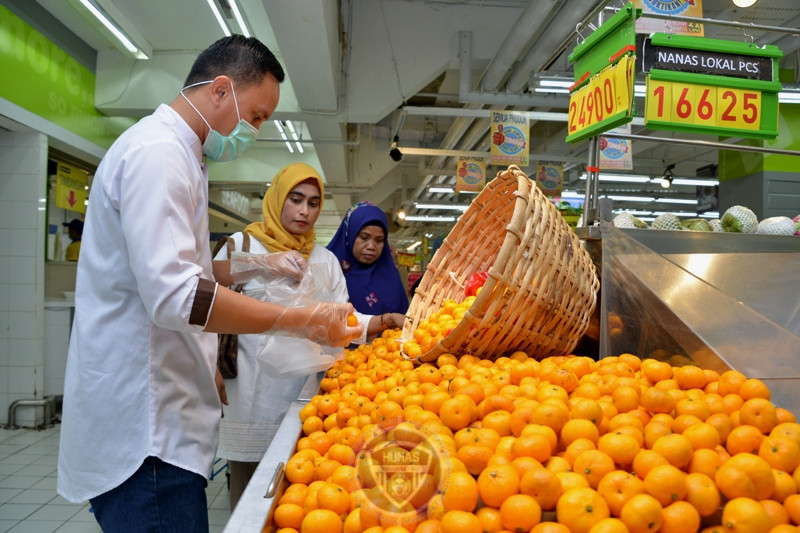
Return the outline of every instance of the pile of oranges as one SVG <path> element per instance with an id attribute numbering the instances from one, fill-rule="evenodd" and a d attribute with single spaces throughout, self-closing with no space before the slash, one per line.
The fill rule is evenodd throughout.
<path id="1" fill-rule="evenodd" d="M 434 311 L 426 318 L 420 321 L 413 333 L 413 338 L 405 341 L 402 346 L 403 354 L 412 359 L 431 350 L 436 344 L 447 336 L 459 323 L 478 296 L 468 296 L 460 303 L 452 299 L 446 299 L 438 310 Z"/>
<path id="2" fill-rule="evenodd" d="M 569 356 L 535 360 L 520 352 L 490 362 L 470 355 L 441 355 L 435 364 L 415 365 L 400 355 L 399 331 L 389 331 L 368 345 L 352 350 L 322 378 L 320 393 L 301 409 L 302 434 L 284 472 L 288 483 L 274 509 L 272 524 L 280 533 L 496 533 L 638 533 L 651 532 L 758 533 L 800 531 L 800 426 L 790 411 L 772 405 L 767 385 L 733 370 L 722 373 L 624 354 L 595 361 L 586 357 Z"/>

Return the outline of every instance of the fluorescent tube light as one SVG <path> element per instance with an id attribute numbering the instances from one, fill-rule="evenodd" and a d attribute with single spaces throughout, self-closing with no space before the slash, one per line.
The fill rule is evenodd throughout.
<path id="1" fill-rule="evenodd" d="M 122 44 L 125 49 L 138 59 L 146 60 L 150 58 L 137 46 L 110 20 L 103 11 L 102 11 L 89 0 L 80 0 L 81 4 L 107 29 L 111 32 L 114 37 Z"/>
<path id="2" fill-rule="evenodd" d="M 569 90 L 565 88 L 549 87 L 536 87 L 533 92 L 540 93 L 563 94 L 569 94 Z"/>
<path id="3" fill-rule="evenodd" d="M 287 119 L 286 124 L 296 145 L 299 152 L 304 153 L 302 145 L 299 140 L 299 138 L 293 125 L 291 121 Z"/>
<path id="4" fill-rule="evenodd" d="M 251 36 L 246 26 L 242 15 L 235 0 L 229 0 L 229 3 L 232 9 L 235 18 L 242 32 L 242 33 L 246 38 Z"/>
<path id="5" fill-rule="evenodd" d="M 657 203 L 662 203 L 683 204 L 689 205 L 693 204 L 697 204 L 697 199 L 675 199 L 666 197 L 664 198 L 659 198 L 654 201 Z"/>
<path id="6" fill-rule="evenodd" d="M 404 220 L 412 222 L 455 222 L 456 218 L 452 216 L 425 216 L 407 215 Z"/>
<path id="7" fill-rule="evenodd" d="M 647 203 L 652 202 L 656 199 L 653 197 L 634 196 L 612 195 L 604 195 L 604 197 L 608 198 L 615 201 L 633 202 L 640 203 Z"/>
<path id="8" fill-rule="evenodd" d="M 546 79 L 542 79 L 539 83 L 539 87 L 547 87 L 568 88 L 574 85 L 574 81 L 566 79 L 562 80 Z"/>
<path id="9" fill-rule="evenodd" d="M 715 186 L 719 184 L 719 179 L 688 178 L 672 178 L 672 185 L 702 186 Z M 663 180 L 661 177 L 650 179 L 650 183 L 659 183 Z"/>
<path id="10" fill-rule="evenodd" d="M 417 209 L 443 210 L 459 210 L 463 212 L 467 210 L 469 206 L 465 205 L 445 204 L 430 204 L 416 203 L 414 204 Z"/>
<path id="11" fill-rule="evenodd" d="M 719 218 L 719 212 L 708 211 L 697 215 L 700 217 L 705 218 L 709 218 L 713 219 L 715 218 Z"/>
<path id="12" fill-rule="evenodd" d="M 455 191 L 453 187 L 444 187 L 432 186 L 427 189 L 431 193 L 454 193 Z"/>
<path id="13" fill-rule="evenodd" d="M 406 248 L 406 251 L 409 252 L 413 252 L 416 248 L 422 244 L 422 241 L 416 241 L 411 245 Z"/>
<path id="14" fill-rule="evenodd" d="M 627 183 L 644 183 L 652 181 L 649 176 L 639 175 L 623 175 L 600 173 L 598 179 L 599 181 Z M 584 180 L 588 179 L 587 178 L 586 172 L 580 175 L 579 179 Z"/>
<path id="15" fill-rule="evenodd" d="M 213 13 L 218 23 L 226 36 L 231 36 L 231 32 L 226 23 L 214 0 L 206 0 Z"/>

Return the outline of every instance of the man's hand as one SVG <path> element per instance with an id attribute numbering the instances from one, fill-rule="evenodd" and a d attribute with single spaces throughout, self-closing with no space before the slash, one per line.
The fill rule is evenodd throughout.
<path id="1" fill-rule="evenodd" d="M 215 375 L 215 384 L 221 401 L 224 406 L 229 404 L 227 397 L 225 382 L 221 375 L 219 368 L 217 368 Z"/>
<path id="2" fill-rule="evenodd" d="M 347 316 L 355 311 L 351 303 L 343 304 L 320 302 L 314 305 L 294 308 L 287 308 L 275 322 L 270 332 L 274 333 L 306 338 L 318 344 L 331 346 L 342 347 L 348 346 L 352 341 L 360 337 L 363 331 L 363 325 L 347 326 Z"/>

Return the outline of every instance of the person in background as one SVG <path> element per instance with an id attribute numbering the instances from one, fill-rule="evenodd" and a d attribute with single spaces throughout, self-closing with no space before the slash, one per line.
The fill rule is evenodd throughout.
<path id="1" fill-rule="evenodd" d="M 79 257 L 84 223 L 78 219 L 74 219 L 69 222 L 61 223 L 68 228 L 68 235 L 72 242 L 67 247 L 65 253 L 65 261 L 77 261 Z"/>
<path id="2" fill-rule="evenodd" d="M 272 52 L 257 39 L 234 35 L 216 41 L 196 58 L 179 95 L 169 106 L 164 104 L 123 133 L 111 146 L 97 169 L 89 202 L 76 281 L 75 314 L 67 361 L 59 451 L 57 491 L 71 502 L 90 501 L 95 518 L 105 533 L 159 531 L 202 533 L 209 530 L 205 488 L 215 459 L 223 398 L 217 388 L 217 333 L 257 333 L 272 330 L 307 337 L 319 343 L 344 346 L 362 334 L 362 327 L 345 325 L 352 305 L 324 303 L 289 309 L 257 300 L 225 288 L 214 281 L 208 223 L 208 160 L 229 161 L 241 155 L 256 139 L 259 126 L 271 116 L 277 105 L 284 71 Z"/>
<path id="3" fill-rule="evenodd" d="M 279 359 L 292 355 L 280 350 L 281 342 L 267 343 L 271 333 L 257 335 L 239 335 L 238 340 L 238 376 L 225 382 L 228 401 L 221 423 L 218 456 L 227 458 L 230 475 L 230 506 L 233 510 L 267 449 L 291 403 L 296 399 L 308 377 L 273 377 L 259 367 L 257 356 Z M 336 257 L 324 247 L 315 245 L 314 225 L 321 212 L 324 195 L 324 185 L 319 173 L 312 167 L 303 163 L 292 163 L 281 170 L 273 179 L 264 196 L 262 204 L 263 220 L 247 226 L 244 231 L 250 236 L 249 254 L 269 254 L 292 251 L 301 255 L 313 273 L 314 286 L 326 287 L 335 302 L 348 302 L 347 286 Z M 225 274 L 231 270 L 226 246 L 222 246 L 215 259 L 214 266 L 218 281 L 233 283 Z M 252 280 L 244 285 L 243 294 L 262 300 L 269 301 L 269 290 L 262 280 Z M 241 251 L 244 235 L 241 231 L 232 235 L 236 251 Z M 360 323 L 366 327 L 361 342 L 366 336 L 367 325 L 373 317 L 356 313 Z"/>
<path id="4" fill-rule="evenodd" d="M 375 329 L 370 322 L 369 335 L 377 333 L 384 329 L 402 327 L 409 304 L 408 294 L 393 260 L 390 248 L 386 240 L 388 235 L 388 220 L 383 210 L 369 202 L 360 202 L 349 209 L 334 236 L 327 247 L 338 259 L 345 277 L 351 302 L 357 311 L 366 314 L 378 315 L 380 321 Z"/>

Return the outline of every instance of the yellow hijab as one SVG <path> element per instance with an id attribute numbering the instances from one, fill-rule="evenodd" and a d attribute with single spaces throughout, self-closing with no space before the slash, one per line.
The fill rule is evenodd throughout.
<path id="1" fill-rule="evenodd" d="M 266 192 L 262 203 L 263 221 L 249 224 L 244 230 L 258 240 L 271 252 L 279 252 L 296 250 L 307 260 L 314 246 L 315 236 L 313 228 L 303 236 L 294 235 L 285 230 L 281 222 L 281 213 L 287 196 L 296 185 L 310 178 L 315 179 L 320 190 L 320 210 L 324 197 L 324 187 L 322 179 L 317 171 L 312 167 L 303 163 L 291 163 L 276 174 Z"/>

